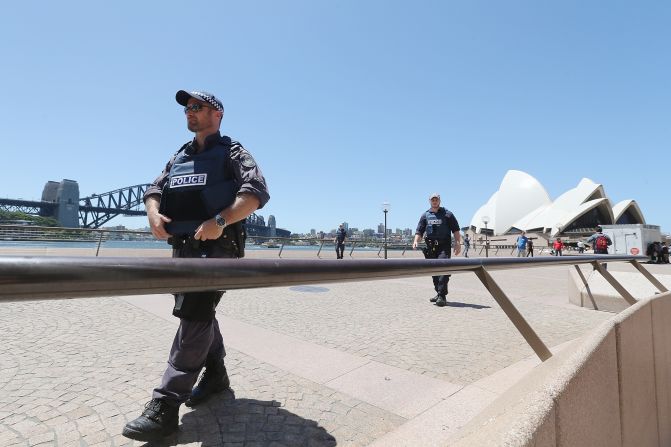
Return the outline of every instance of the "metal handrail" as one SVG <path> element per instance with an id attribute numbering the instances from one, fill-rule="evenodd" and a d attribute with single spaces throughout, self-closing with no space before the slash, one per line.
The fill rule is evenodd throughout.
<path id="1" fill-rule="evenodd" d="M 592 264 L 624 298 L 631 305 L 637 301 L 605 268 L 600 262 L 626 261 L 631 263 L 662 292 L 668 290 L 637 262 L 647 260 L 646 256 L 594 255 L 535 258 L 427 259 L 376 259 L 354 260 L 344 263 L 338 260 L 315 262 L 303 260 L 290 260 L 199 258 L 149 258 L 31 257 L 5 256 L 0 258 L 0 302 L 167 293 L 212 290 L 226 290 L 336 282 L 344 282 L 430 275 L 439 275 L 472 272 L 477 276 L 540 359 L 545 362 L 552 354 L 493 278 L 487 271 L 560 265 Z"/>
<path id="2" fill-rule="evenodd" d="M 492 270 L 538 267 L 553 265 L 568 265 L 637 260 L 647 260 L 644 256 L 595 255 L 531 258 L 470 258 L 440 259 L 356 259 L 345 263 L 335 260 L 314 261 L 298 259 L 244 259 L 202 258 L 72 257 L 40 257 L 0 256 L 0 302 L 22 299 L 53 299 L 163 293 L 178 291 L 226 290 L 319 283 L 375 280 L 396 277 L 405 277 L 470 272 L 482 267 Z"/>

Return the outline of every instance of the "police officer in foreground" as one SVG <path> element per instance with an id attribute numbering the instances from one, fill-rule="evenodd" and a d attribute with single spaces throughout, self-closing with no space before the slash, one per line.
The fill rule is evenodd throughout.
<path id="1" fill-rule="evenodd" d="M 347 234 L 343 224 L 340 224 L 338 229 L 336 231 L 336 236 L 334 239 L 334 243 L 336 244 L 335 248 L 337 256 L 337 259 L 343 259 L 345 244 L 345 240 Z"/>
<path id="2" fill-rule="evenodd" d="M 452 243 L 451 238 L 453 234 L 455 239 L 454 250 L 455 257 L 459 255 L 461 250 L 461 237 L 459 225 L 454 215 L 448 210 L 440 206 L 441 202 L 439 193 L 434 193 L 429 196 L 430 208 L 420 217 L 413 243 L 413 249 L 417 249 L 420 240 L 423 236 L 427 245 L 423 250 L 426 259 L 444 259 L 451 258 Z M 432 276 L 436 295 L 429 300 L 442 308 L 447 304 L 446 297 L 450 275 Z"/>
<path id="3" fill-rule="evenodd" d="M 252 156 L 237 142 L 218 133 L 225 108 L 212 93 L 180 90 L 176 95 L 177 102 L 184 107 L 188 129 L 195 133 L 195 138 L 181 147 L 168 163 L 161 174 L 146 191 L 144 199 L 151 231 L 156 238 L 166 240 L 173 246 L 173 258 L 242 258 L 244 254 L 244 219 L 270 200 L 264 177 Z M 176 293 L 173 316 L 180 318 L 180 325 L 175 336 L 161 384 L 153 390 L 152 400 L 146 404 L 141 416 L 127 424 L 123 430 L 123 436 L 140 441 L 157 441 L 177 430 L 179 421 L 179 408 L 182 403 L 192 407 L 202 403 L 214 394 L 228 389 L 230 384 L 223 359 L 225 352 L 223 341 L 215 315 L 215 309 L 224 291 Z M 192 389 L 202 368 L 205 368 L 197 386 Z"/>

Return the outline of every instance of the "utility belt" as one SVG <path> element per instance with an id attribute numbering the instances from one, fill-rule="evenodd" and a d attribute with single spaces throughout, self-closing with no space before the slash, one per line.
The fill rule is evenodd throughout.
<path id="1" fill-rule="evenodd" d="M 184 253 L 179 257 L 201 257 L 203 253 L 209 257 L 220 257 L 217 253 L 222 251 L 232 253 L 239 258 L 244 257 L 246 234 L 244 224 L 240 221 L 225 227 L 221 237 L 217 239 L 203 240 L 195 239 L 193 235 L 176 235 L 169 237 L 167 241 L 174 249 Z"/>
<path id="2" fill-rule="evenodd" d="M 435 239 L 425 238 L 425 242 L 428 247 L 435 246 L 441 246 L 450 245 L 451 247 L 451 239 L 447 239 L 443 240 Z"/>
<path id="3" fill-rule="evenodd" d="M 426 258 L 433 258 L 437 257 L 441 247 L 451 247 L 451 239 L 445 240 L 441 240 L 435 239 L 425 238 L 426 247 L 422 250 Z"/>

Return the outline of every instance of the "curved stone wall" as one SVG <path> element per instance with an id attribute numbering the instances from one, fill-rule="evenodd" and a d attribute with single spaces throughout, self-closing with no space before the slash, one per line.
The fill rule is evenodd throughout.
<path id="1" fill-rule="evenodd" d="M 571 344 L 562 351 L 537 367 L 475 418 L 456 435 L 450 445 L 457 446 L 571 446 L 671 446 L 671 291 L 638 302 Z"/>

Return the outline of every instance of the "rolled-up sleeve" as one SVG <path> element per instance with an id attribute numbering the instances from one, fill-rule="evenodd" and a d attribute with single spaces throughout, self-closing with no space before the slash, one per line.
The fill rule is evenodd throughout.
<path id="1" fill-rule="evenodd" d="M 416 228 L 415 234 L 422 236 L 423 236 L 426 229 L 427 224 L 426 215 L 422 214 L 419 220 L 418 224 Z"/>
<path id="2" fill-rule="evenodd" d="M 143 196 L 143 202 L 145 202 L 149 196 L 156 195 L 161 196 L 165 184 L 168 180 L 169 174 L 174 158 L 174 156 L 166 165 L 166 166 L 162 172 L 150 185 L 145 192 Z"/>
<path id="3" fill-rule="evenodd" d="M 238 194 L 250 193 L 256 196 L 260 202 L 259 209 L 263 207 L 268 201 L 270 197 L 266 181 L 259 166 L 251 155 L 243 146 L 237 144 L 231 148 L 231 157 L 233 172 L 240 186 Z"/>

